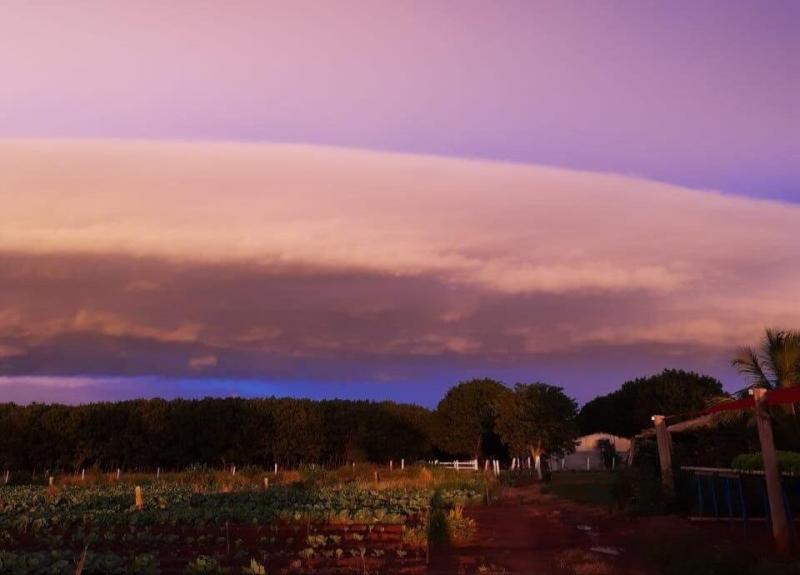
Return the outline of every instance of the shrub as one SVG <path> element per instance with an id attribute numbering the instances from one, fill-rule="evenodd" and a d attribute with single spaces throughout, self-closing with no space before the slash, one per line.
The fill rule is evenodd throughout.
<path id="1" fill-rule="evenodd" d="M 733 468 L 752 471 L 764 469 L 762 455 L 760 451 L 753 453 L 747 453 L 741 454 L 735 457 L 731 464 Z M 778 451 L 777 455 L 779 470 L 783 472 L 800 472 L 800 453 L 784 451 Z"/>
<path id="2" fill-rule="evenodd" d="M 187 565 L 184 571 L 187 575 L 198 574 L 216 575 L 225 573 L 225 571 L 217 560 L 207 556 L 201 555 Z"/>

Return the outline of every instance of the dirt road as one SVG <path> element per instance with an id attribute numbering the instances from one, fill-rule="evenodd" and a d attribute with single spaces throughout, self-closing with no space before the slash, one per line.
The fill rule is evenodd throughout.
<path id="1" fill-rule="evenodd" d="M 501 501 L 489 506 L 477 506 L 466 509 L 466 514 L 477 522 L 477 534 L 473 541 L 465 545 L 443 547 L 432 551 L 429 573 L 437 575 L 515 573 L 530 575 L 654 575 L 662 572 L 664 565 L 658 554 L 665 549 L 668 554 L 680 554 L 685 542 L 724 541 L 735 549 L 736 543 L 747 540 L 750 547 L 757 540 L 769 548 L 768 537 L 763 527 L 745 530 L 738 524 L 696 526 L 679 517 L 632 518 L 598 507 L 576 504 L 541 493 L 538 487 L 507 488 Z"/>

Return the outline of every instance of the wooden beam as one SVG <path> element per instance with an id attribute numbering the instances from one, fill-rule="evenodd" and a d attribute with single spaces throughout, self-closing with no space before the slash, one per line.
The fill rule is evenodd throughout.
<path id="1" fill-rule="evenodd" d="M 786 511 L 783 500 L 782 488 L 770 417 L 766 409 L 767 405 L 767 389 L 756 388 L 751 390 L 754 400 L 754 411 L 761 449 L 770 513 L 773 536 L 777 552 L 782 555 L 789 554 L 790 542 L 789 525 Z"/>
<path id="2" fill-rule="evenodd" d="M 667 429 L 664 415 L 654 415 L 652 418 L 655 428 L 658 449 L 662 483 L 665 493 L 671 497 L 674 493 L 674 482 L 672 470 L 671 453 L 671 443 L 669 431 Z"/>

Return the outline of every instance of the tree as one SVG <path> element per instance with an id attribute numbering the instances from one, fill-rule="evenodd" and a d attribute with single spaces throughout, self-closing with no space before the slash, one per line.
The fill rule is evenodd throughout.
<path id="1" fill-rule="evenodd" d="M 736 368 L 739 373 L 746 376 L 751 382 L 752 387 L 763 387 L 769 389 L 775 389 L 791 387 L 800 384 L 800 331 L 794 330 L 785 331 L 772 329 L 766 329 L 759 348 L 745 346 L 739 349 L 732 360 L 732 366 Z"/>
<path id="2" fill-rule="evenodd" d="M 515 385 L 514 392 L 497 399 L 497 428 L 502 439 L 509 447 L 512 454 L 528 453 L 534 458 L 544 454 L 559 455 L 574 451 L 578 430 L 576 421 L 577 411 L 577 402 L 563 393 L 562 388 L 541 383 Z"/>
<path id="3" fill-rule="evenodd" d="M 462 382 L 449 390 L 436 409 L 437 444 L 440 449 L 454 455 L 467 455 L 477 457 L 496 454 L 490 452 L 498 450 L 499 442 L 495 427 L 496 414 L 495 405 L 500 397 L 511 394 L 508 388 L 496 380 L 485 378 Z"/>
<path id="4" fill-rule="evenodd" d="M 578 417 L 578 421 L 581 433 L 605 432 L 629 437 L 652 425 L 651 418 L 655 413 L 668 415 L 691 412 L 704 408 L 709 401 L 724 395 L 721 382 L 712 377 L 682 370 L 666 369 L 659 374 L 625 382 L 620 389 L 604 396 L 597 397 L 583 406 Z"/>

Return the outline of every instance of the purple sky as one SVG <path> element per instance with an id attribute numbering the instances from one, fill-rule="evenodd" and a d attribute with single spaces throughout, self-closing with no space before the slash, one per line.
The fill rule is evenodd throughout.
<path id="1" fill-rule="evenodd" d="M 0 137 L 77 137 L 283 141 L 488 158 L 639 175 L 694 187 L 800 200 L 800 69 L 800 4 L 792 0 L 524 2 L 221 2 L 177 1 L 159 6 L 138 2 L 12 2 L 4 3 L 0 27 Z"/>
<path id="2" fill-rule="evenodd" d="M 278 394 L 396 398 L 433 404 L 450 384 L 469 376 L 497 375 L 509 382 L 540 379 L 563 385 L 582 401 L 618 386 L 624 379 L 674 366 L 706 370 L 736 390 L 743 382 L 726 366 L 733 346 L 755 342 L 763 326 L 800 327 L 796 231 L 799 227 L 800 173 L 800 3 L 792 1 L 641 1 L 623 2 L 136 2 L 6 3 L 0 10 L 0 330 L 0 400 L 117 398 L 139 395 Z M 416 155 L 369 154 L 370 149 Z"/>

